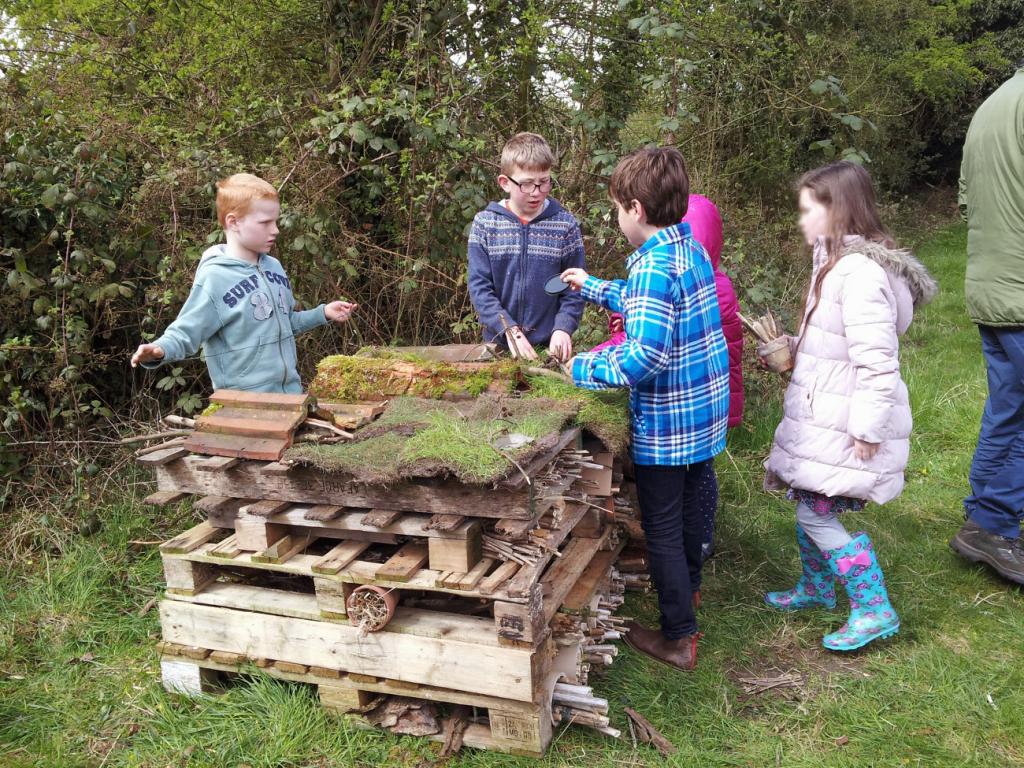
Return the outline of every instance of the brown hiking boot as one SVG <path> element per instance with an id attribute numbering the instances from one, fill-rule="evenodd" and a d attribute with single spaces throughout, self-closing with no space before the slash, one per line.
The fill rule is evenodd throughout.
<path id="1" fill-rule="evenodd" d="M 951 541 L 950 546 L 953 551 L 970 561 L 984 563 L 988 565 L 1004 578 L 1018 584 L 1024 585 L 1024 544 L 1021 539 L 1011 539 L 988 531 L 982 528 L 974 521 L 969 519 L 963 525 Z"/>
<path id="2" fill-rule="evenodd" d="M 624 637 L 626 644 L 635 650 L 657 661 L 682 671 L 692 671 L 696 665 L 698 633 L 673 640 L 666 639 L 661 631 L 648 629 L 634 621 L 627 625 L 628 631 Z"/>

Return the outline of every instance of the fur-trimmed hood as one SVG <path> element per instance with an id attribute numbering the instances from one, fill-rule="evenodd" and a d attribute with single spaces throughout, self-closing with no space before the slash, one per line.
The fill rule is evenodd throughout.
<path id="1" fill-rule="evenodd" d="M 903 281 L 910 292 L 915 309 L 931 302 L 938 292 L 939 287 L 937 282 L 922 263 L 908 249 L 891 249 L 880 243 L 866 240 L 860 237 L 846 239 L 842 254 L 859 253 L 878 264 L 891 276 Z"/>

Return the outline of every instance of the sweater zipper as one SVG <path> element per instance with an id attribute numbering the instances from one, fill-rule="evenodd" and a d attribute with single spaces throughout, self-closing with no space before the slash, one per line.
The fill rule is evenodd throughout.
<path id="1" fill-rule="evenodd" d="M 267 287 L 273 313 L 276 319 L 278 330 L 278 334 L 277 345 L 282 365 L 282 392 L 286 389 L 288 371 L 287 366 L 283 352 L 282 339 L 283 334 L 280 317 L 280 308 L 275 301 L 272 287 L 261 267 L 257 264 L 257 270 Z"/>
<path id="2" fill-rule="evenodd" d="M 526 305 L 525 294 L 526 275 L 529 232 L 529 223 L 523 225 L 523 236 L 522 240 L 520 261 L 519 298 L 519 305 L 525 309 Z M 525 324 L 525 317 L 519 320 L 524 324 L 521 330 L 526 337 L 527 331 Z"/>

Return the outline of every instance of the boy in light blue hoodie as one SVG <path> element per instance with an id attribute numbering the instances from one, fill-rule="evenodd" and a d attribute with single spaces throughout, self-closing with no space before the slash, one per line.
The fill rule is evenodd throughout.
<path id="1" fill-rule="evenodd" d="M 214 388 L 266 392 L 299 393 L 303 391 L 297 368 L 295 336 L 329 322 L 345 322 L 357 305 L 339 301 L 297 312 L 290 282 L 281 263 L 269 254 L 278 233 L 277 222 L 280 207 L 277 191 L 267 182 L 251 174 L 236 174 L 217 183 L 217 214 L 228 243 L 207 248 L 198 266 L 192 290 L 176 319 L 155 342 L 140 345 L 130 360 L 132 367 L 154 368 L 192 356 L 202 347 Z"/>

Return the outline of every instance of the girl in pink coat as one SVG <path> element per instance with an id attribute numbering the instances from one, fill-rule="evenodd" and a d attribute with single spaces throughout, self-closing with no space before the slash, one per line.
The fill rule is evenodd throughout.
<path id="1" fill-rule="evenodd" d="M 852 613 L 840 629 L 823 637 L 825 648 L 847 652 L 896 633 L 900 625 L 870 538 L 862 532 L 850 535 L 837 516 L 842 512 L 862 509 L 867 501 L 883 504 L 901 493 L 912 424 L 908 393 L 899 371 L 898 339 L 909 327 L 915 307 L 930 301 L 938 287 L 927 271 L 909 252 L 899 249 L 879 219 L 870 177 L 861 166 L 843 161 L 808 172 L 798 183 L 801 231 L 813 251 L 812 279 L 798 336 L 789 340 L 796 360 L 783 405 L 784 415 L 766 464 L 766 488 L 789 488 L 789 496 L 796 501 L 797 533 L 803 572 L 793 589 L 766 594 L 766 603 L 780 610 L 793 610 L 816 606 L 835 607 L 837 580 L 849 597 Z"/>

